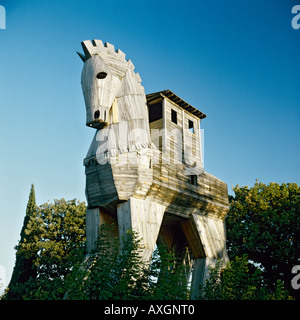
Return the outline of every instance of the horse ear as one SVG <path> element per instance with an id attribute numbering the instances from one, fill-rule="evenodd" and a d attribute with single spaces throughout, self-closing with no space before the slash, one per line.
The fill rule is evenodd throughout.
<path id="1" fill-rule="evenodd" d="M 82 54 L 78 52 L 77 53 L 83 62 L 87 61 L 86 60 L 86 57 Z"/>

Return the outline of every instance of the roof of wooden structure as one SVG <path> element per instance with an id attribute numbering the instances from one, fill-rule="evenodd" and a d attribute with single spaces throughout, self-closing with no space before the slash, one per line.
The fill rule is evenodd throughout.
<path id="1" fill-rule="evenodd" d="M 201 119 L 205 118 L 207 116 L 199 110 L 192 106 L 188 103 L 179 97 L 170 90 L 164 90 L 159 92 L 151 93 L 146 95 L 147 103 L 151 103 L 151 101 L 153 101 L 161 97 L 162 98 L 166 97 L 187 111 L 191 113 Z"/>

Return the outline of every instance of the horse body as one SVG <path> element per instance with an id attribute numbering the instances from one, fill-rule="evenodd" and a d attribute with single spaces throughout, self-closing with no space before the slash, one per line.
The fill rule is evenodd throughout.
<path id="1" fill-rule="evenodd" d="M 227 185 L 215 177 L 203 171 L 197 173 L 197 186 L 191 186 L 189 175 L 185 174 L 186 169 L 192 166 L 180 161 L 165 161 L 169 158 L 154 145 L 151 140 L 146 96 L 139 75 L 134 72 L 134 67 L 131 61 L 125 59 L 125 54 L 119 50 L 115 51 L 112 45 L 93 40 L 81 43 L 85 54 L 80 56 L 84 62 L 81 81 L 85 100 L 87 116 L 86 125 L 97 129 L 88 153 L 84 161 L 86 177 L 86 194 L 88 203 L 87 216 L 87 250 L 91 251 L 97 237 L 99 225 L 105 222 L 115 222 L 118 227 L 118 235 L 122 236 L 130 228 L 134 229 L 141 237 L 145 247 L 144 258 L 150 260 L 156 243 L 163 243 L 176 253 L 186 264 L 186 248 L 188 247 L 192 256 L 193 272 L 192 288 L 196 290 L 208 275 L 208 266 L 215 263 L 216 259 L 222 258 L 225 264 L 228 260 L 226 249 L 226 237 L 224 220 L 228 209 Z"/>

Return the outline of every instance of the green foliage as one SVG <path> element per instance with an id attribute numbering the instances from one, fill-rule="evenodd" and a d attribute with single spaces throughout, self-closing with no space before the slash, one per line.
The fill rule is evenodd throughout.
<path id="1" fill-rule="evenodd" d="M 85 258 L 85 204 L 74 200 L 68 201 L 61 199 L 50 203 L 46 203 L 38 207 L 33 206 L 25 226 L 22 230 L 24 236 L 16 248 L 19 255 L 31 261 L 34 274 L 25 281 L 18 281 L 10 285 L 4 299 L 44 300 L 71 299 L 79 300 L 102 299 L 128 300 L 145 299 L 186 299 L 188 294 L 186 287 L 186 276 L 185 267 L 177 263 L 175 256 L 162 247 L 156 249 L 153 255 L 153 260 L 151 264 L 142 260 L 143 247 L 135 232 L 129 231 L 125 237 L 120 240 L 111 236 L 111 230 L 115 226 L 103 224 L 99 230 L 99 235 L 94 252 Z"/>
<path id="2" fill-rule="evenodd" d="M 28 256 L 20 249 L 24 244 L 29 242 L 33 240 L 30 235 L 26 234 L 26 230 L 28 226 L 29 221 L 33 215 L 34 216 L 36 209 L 36 205 L 34 185 L 32 183 L 27 205 L 26 212 L 23 224 L 20 235 L 20 239 L 19 244 L 16 248 L 17 252 L 16 253 L 16 262 L 13 271 L 9 286 L 9 288 L 13 288 L 17 286 L 17 284 L 21 284 L 25 283 L 32 277 L 36 277 L 36 271 L 34 266 L 32 257 Z M 21 297 L 16 290 L 11 290 L 6 292 L 6 298 L 13 299 L 20 299 Z"/>
<path id="3" fill-rule="evenodd" d="M 25 231 L 26 235 L 31 235 L 34 241 L 26 242 L 20 246 L 19 250 L 30 256 L 34 256 L 34 264 L 39 267 L 39 272 L 43 271 L 46 266 L 51 269 L 46 272 L 52 271 L 53 275 L 64 271 L 59 269 L 65 267 L 58 265 L 62 262 L 67 262 L 70 257 L 71 251 L 78 247 L 84 245 L 85 237 L 85 202 L 80 203 L 75 200 L 68 201 L 63 199 L 59 200 L 54 200 L 54 203 L 46 203 L 37 208 L 34 215 L 30 219 L 28 223 L 28 227 Z"/>
<path id="4" fill-rule="evenodd" d="M 269 289 L 274 293 L 278 288 L 278 284 L 277 279 L 283 281 L 290 293 L 295 296 L 296 292 L 292 290 L 290 285 L 291 275 L 291 270 L 293 266 L 299 264 L 300 259 L 300 187 L 295 183 L 282 184 L 272 183 L 266 185 L 257 181 L 253 188 L 245 187 L 239 187 L 238 185 L 234 188 L 235 196 L 231 198 L 230 205 L 230 209 L 226 219 L 227 231 L 227 243 L 230 259 L 234 259 L 235 256 L 248 255 L 249 259 L 252 263 L 260 266 Z"/>
<path id="5" fill-rule="evenodd" d="M 34 272 L 26 281 L 16 281 L 10 284 L 8 292 L 4 298 L 9 299 L 59 299 L 63 298 L 65 291 L 64 287 L 65 283 L 65 278 L 71 271 L 75 263 L 83 260 L 85 253 L 85 213 L 86 209 L 84 201 L 81 203 L 75 200 L 68 201 L 63 199 L 59 200 L 55 200 L 54 203 L 45 203 L 39 207 L 35 207 L 31 212 L 25 228 L 22 229 L 24 236 L 17 247 L 17 256 L 21 256 L 30 261 L 31 261 Z"/>
<path id="6" fill-rule="evenodd" d="M 150 272 L 150 277 L 153 281 L 149 284 L 152 286 L 151 296 L 150 298 L 154 300 L 185 300 L 189 297 L 189 292 L 187 288 L 188 276 L 187 267 L 179 263 L 175 256 L 173 252 L 169 252 L 165 246 L 158 246 L 153 255 L 151 267 Z"/>
<path id="7" fill-rule="evenodd" d="M 68 290 L 67 299 L 81 299 L 106 300 L 110 299 L 117 300 L 176 299 L 187 299 L 185 268 L 176 266 L 176 260 L 173 254 L 169 253 L 162 247 L 154 252 L 152 263 L 150 264 L 142 259 L 142 255 L 143 247 L 135 232 L 131 231 L 127 232 L 126 236 L 121 239 L 111 239 L 110 235 L 110 231 L 113 226 L 104 224 L 100 227 L 98 240 L 96 244 L 94 252 L 85 263 L 81 267 L 77 266 L 69 277 L 68 281 L 71 285 Z"/>
<path id="8" fill-rule="evenodd" d="M 62 199 L 36 207 L 33 185 L 32 186 L 16 255 L 16 263 L 8 292 L 4 295 L 4 299 L 64 299 L 77 300 L 120 299 L 125 300 L 150 299 L 157 300 L 166 299 L 173 300 L 190 298 L 187 283 L 189 272 L 165 247 L 158 247 L 154 252 L 151 263 L 142 260 L 143 245 L 135 232 L 129 231 L 123 239 L 112 238 L 114 225 L 102 225 L 99 230 L 99 236 L 93 253 L 86 257 L 85 248 L 85 204 L 75 200 L 67 201 Z M 228 250 L 232 264 L 223 270 L 220 260 L 210 271 L 210 277 L 206 280 L 206 284 L 200 288 L 200 299 L 243 300 L 273 300 L 290 299 L 291 294 L 284 285 L 290 284 L 292 266 L 299 264 L 300 250 L 300 189 L 295 183 L 279 185 L 275 183 L 268 185 L 257 182 L 253 188 L 235 186 L 235 197 L 230 198 L 230 210 L 226 220 L 227 226 Z"/>
<path id="9" fill-rule="evenodd" d="M 261 271 L 257 268 L 254 269 L 249 263 L 247 255 L 243 255 L 242 257 L 235 257 L 230 266 L 222 270 L 222 261 L 219 260 L 214 268 L 210 268 L 210 276 L 206 281 L 205 285 L 201 286 L 199 298 L 205 300 L 284 300 L 291 299 L 281 280 L 278 280 L 276 285 L 275 292 L 270 291 L 265 282 Z"/>

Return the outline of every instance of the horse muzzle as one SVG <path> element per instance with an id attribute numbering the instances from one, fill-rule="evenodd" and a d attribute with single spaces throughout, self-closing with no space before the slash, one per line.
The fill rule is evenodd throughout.
<path id="1" fill-rule="evenodd" d="M 105 127 L 108 123 L 108 112 L 107 108 L 93 108 L 94 112 L 93 110 L 89 115 L 87 119 L 86 125 L 97 129 L 101 129 Z"/>

